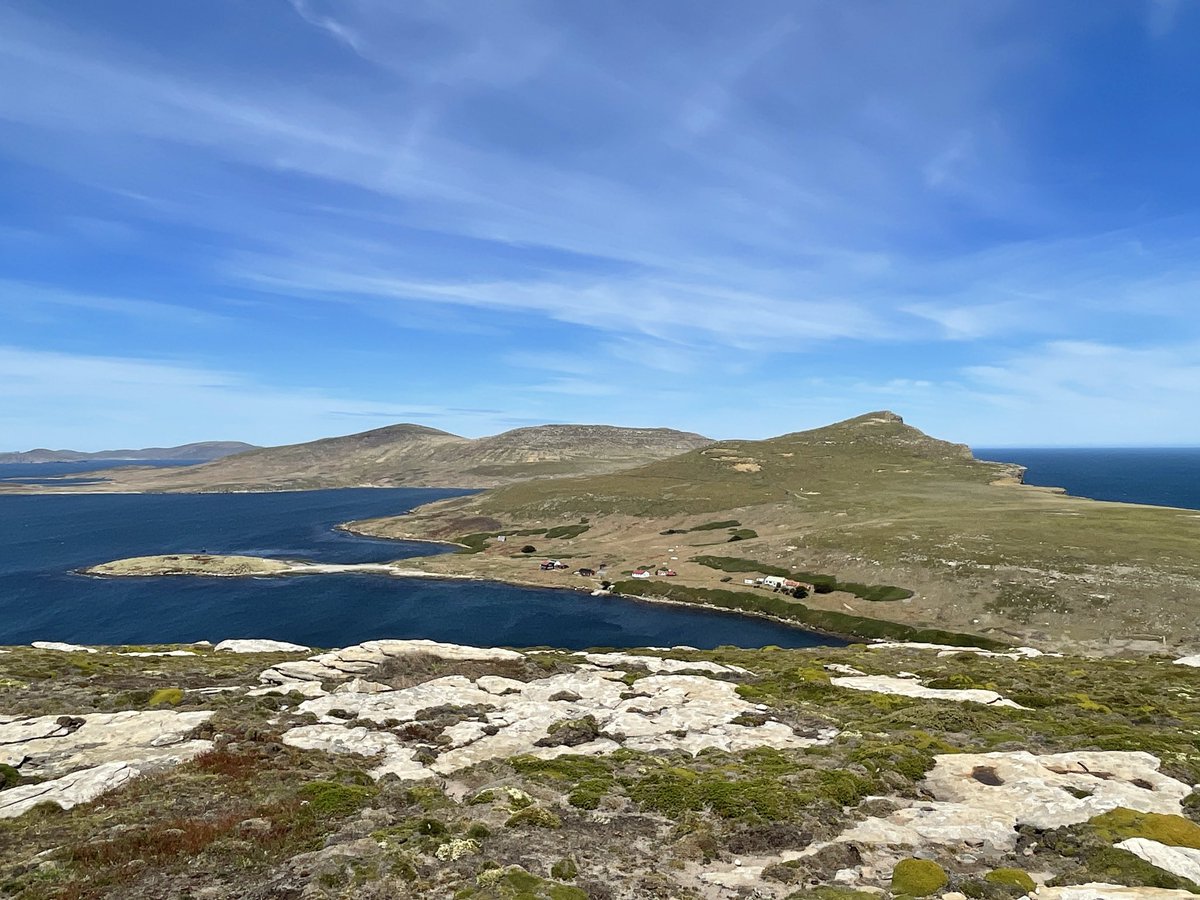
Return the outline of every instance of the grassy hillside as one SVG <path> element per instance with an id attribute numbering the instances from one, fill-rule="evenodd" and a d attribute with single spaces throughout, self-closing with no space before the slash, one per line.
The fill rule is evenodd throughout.
<path id="1" fill-rule="evenodd" d="M 178 491 L 310 489 L 351 486 L 425 486 L 488 487 L 531 478 L 604 473 L 683 453 L 711 443 L 700 435 L 665 429 L 644 429 L 581 425 L 551 425 L 517 429 L 498 435 L 473 440 L 423 426 L 402 424 L 356 434 L 285 446 L 256 449 L 204 465 L 179 469 L 126 469 L 97 476 L 112 479 L 103 486 L 115 490 Z"/>
<path id="2" fill-rule="evenodd" d="M 873 413 L 827 427 L 761 441 L 721 442 L 669 459 L 609 475 L 526 482 L 429 508 L 421 515 L 367 524 L 366 530 L 378 534 L 452 537 L 461 522 L 490 523 L 458 532 L 557 526 L 588 519 L 590 531 L 569 545 L 534 541 L 540 552 L 582 560 L 612 557 L 612 571 L 627 570 L 648 560 L 672 562 L 681 583 L 710 588 L 719 586 L 718 573 L 688 562 L 693 556 L 732 556 L 758 563 L 757 575 L 771 574 L 770 567 L 826 575 L 848 584 L 891 585 L 917 594 L 900 602 L 860 604 L 854 590 L 813 599 L 833 609 L 955 631 L 1001 631 L 1031 642 L 1102 641 L 1147 637 L 1187 644 L 1200 642 L 1200 554 L 1200 514 L 1184 510 L 1091 501 L 1019 484 L 1020 467 L 975 460 L 966 446 L 930 438 L 890 413 Z M 474 564 L 502 576 L 503 560 L 478 554 Z M 707 529 L 714 522 L 734 527 Z"/>

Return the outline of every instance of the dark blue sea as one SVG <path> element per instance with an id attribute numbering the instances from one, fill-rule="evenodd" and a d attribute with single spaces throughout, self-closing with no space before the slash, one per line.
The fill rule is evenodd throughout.
<path id="1" fill-rule="evenodd" d="M 980 448 L 973 451 L 978 459 L 1016 463 L 1027 467 L 1025 482 L 1032 485 L 1062 487 L 1070 494 L 1094 499 L 1200 509 L 1200 448 L 1068 449 L 994 449 Z"/>
<path id="2" fill-rule="evenodd" d="M 0 495 L 0 644 L 24 644 L 37 639 L 99 644 L 217 641 L 228 637 L 266 637 L 321 647 L 343 646 L 374 638 L 424 638 L 475 645 L 552 646 L 568 648 L 690 645 L 705 648 L 721 645 L 802 647 L 839 642 L 803 631 L 746 616 L 645 603 L 564 590 L 543 590 L 481 582 L 466 583 L 367 575 L 328 575 L 254 579 L 169 577 L 104 579 L 73 574 L 78 568 L 127 556 L 201 551 L 348 563 L 384 561 L 448 551 L 431 544 L 365 539 L 334 530 L 334 525 L 350 520 L 396 513 L 463 491 L 422 489 L 347 489 L 263 494 L 165 494 Z M 42 464 L 23 468 L 45 471 Z"/>

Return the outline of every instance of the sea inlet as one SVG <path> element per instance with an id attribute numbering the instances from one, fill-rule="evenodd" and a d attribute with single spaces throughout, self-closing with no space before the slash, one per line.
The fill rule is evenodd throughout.
<path id="1" fill-rule="evenodd" d="M 400 512 L 465 491 L 397 488 L 265 493 L 0 495 L 0 644 L 15 645 L 43 639 L 88 644 L 176 643 L 239 637 L 273 638 L 318 647 L 338 647 L 378 638 L 422 638 L 483 646 L 623 647 L 687 645 L 706 649 L 721 645 L 803 647 L 842 642 L 766 620 L 736 614 L 647 603 L 620 597 L 594 597 L 578 591 L 529 588 L 489 582 L 446 581 L 361 574 L 270 578 L 208 578 L 194 577 L 98 578 L 76 574 L 83 567 L 128 556 L 207 552 L 342 563 L 382 562 L 453 550 L 435 544 L 368 539 L 336 530 L 337 523 Z M 38 467 L 28 465 L 28 477 L 37 478 Z"/>

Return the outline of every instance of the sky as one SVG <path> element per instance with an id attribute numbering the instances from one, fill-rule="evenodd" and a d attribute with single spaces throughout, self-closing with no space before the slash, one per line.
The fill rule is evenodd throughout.
<path id="1" fill-rule="evenodd" d="M 278 445 L 410 421 L 473 437 L 546 421 L 672 427 L 724 438 L 764 438 L 887 408 L 931 434 L 980 446 L 1200 445 L 1200 3 L 1172 0 L 925 2 L 614 0 L 603 3 L 388 0 L 9 0 L 0 7 L 0 449 L 156 446 L 215 439 Z"/>

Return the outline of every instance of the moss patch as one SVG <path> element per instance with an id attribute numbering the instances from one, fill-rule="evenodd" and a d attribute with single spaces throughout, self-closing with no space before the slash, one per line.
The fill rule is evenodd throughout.
<path id="1" fill-rule="evenodd" d="M 909 858 L 899 862 L 893 871 L 891 886 L 894 894 L 916 897 L 925 897 L 936 893 L 948 884 L 949 879 L 944 869 L 934 861 L 921 859 Z"/>
<path id="2" fill-rule="evenodd" d="M 1143 838 L 1156 841 L 1166 845 L 1200 849 L 1200 825 L 1180 816 L 1154 813 L 1144 813 L 1121 807 L 1093 818 L 1089 823 L 1103 840 L 1114 843 L 1131 838 Z"/>

